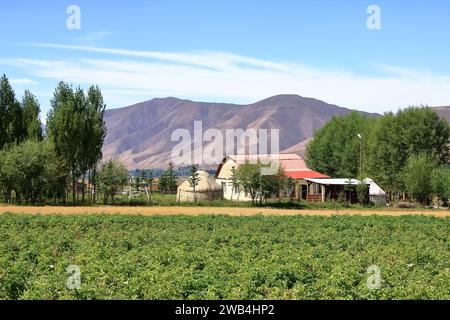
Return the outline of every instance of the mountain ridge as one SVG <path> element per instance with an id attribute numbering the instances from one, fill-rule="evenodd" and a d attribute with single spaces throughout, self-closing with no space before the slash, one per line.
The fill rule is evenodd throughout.
<path id="1" fill-rule="evenodd" d="M 129 169 L 144 168 L 165 168 L 170 161 L 171 150 L 179 142 L 171 142 L 171 133 L 177 129 L 187 129 L 193 136 L 193 129 L 194 121 L 202 121 L 204 131 L 210 128 L 215 128 L 224 133 L 226 129 L 280 129 L 280 151 L 303 154 L 307 143 L 312 137 L 315 131 L 320 128 L 334 116 L 346 115 L 354 110 L 345 108 L 316 99 L 289 94 L 273 96 L 250 104 L 241 104 L 210 102 L 200 102 L 173 97 L 157 98 L 116 109 L 110 109 L 105 112 L 105 120 L 107 128 L 107 134 L 103 148 L 104 159 L 116 158 L 122 161 Z M 444 116 L 450 116 L 450 107 L 445 107 L 436 111 Z M 375 113 L 369 113 L 355 110 L 360 113 L 370 117 L 377 117 L 382 115 Z"/>

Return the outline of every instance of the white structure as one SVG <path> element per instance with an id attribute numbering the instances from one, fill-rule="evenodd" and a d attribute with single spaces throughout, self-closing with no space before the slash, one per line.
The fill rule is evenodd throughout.
<path id="1" fill-rule="evenodd" d="M 177 189 L 177 201 L 184 202 L 192 202 L 196 199 L 200 201 L 207 200 L 218 200 L 223 199 L 223 193 L 221 185 L 218 183 L 216 181 L 208 172 L 199 170 L 198 172 L 199 176 L 199 181 L 196 187 L 195 193 L 188 180 L 184 181 Z"/>
<path id="2" fill-rule="evenodd" d="M 216 173 L 216 180 L 221 186 L 223 193 L 224 199 L 236 201 L 251 201 L 252 199 L 250 195 L 246 193 L 238 187 L 237 190 L 233 190 L 232 179 L 232 172 L 233 168 L 237 169 L 240 164 L 245 162 L 245 156 L 234 156 L 234 155 L 226 158 L 219 166 Z"/>
<path id="3" fill-rule="evenodd" d="M 373 179 L 367 178 L 362 181 L 366 184 L 369 185 L 369 200 L 372 204 L 377 205 L 386 205 L 386 192 L 377 184 L 376 184 Z"/>
<path id="4" fill-rule="evenodd" d="M 348 178 L 327 178 L 323 179 L 306 179 L 308 184 L 307 195 L 307 200 L 316 202 L 324 202 L 328 199 L 338 200 L 339 194 L 344 192 L 346 186 L 354 186 L 358 185 L 362 183 L 360 180 Z M 355 202 L 355 196 L 348 192 L 345 195 L 346 200 L 351 202 Z"/>

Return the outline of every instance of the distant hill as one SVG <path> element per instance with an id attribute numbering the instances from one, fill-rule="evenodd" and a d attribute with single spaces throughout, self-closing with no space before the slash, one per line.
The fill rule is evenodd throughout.
<path id="1" fill-rule="evenodd" d="M 434 109 L 439 116 L 446 119 L 450 122 L 450 106 L 446 106 L 442 107 L 438 107 L 434 108 Z"/>
<path id="2" fill-rule="evenodd" d="M 217 128 L 223 132 L 227 129 L 241 129 L 245 130 L 249 128 L 280 129 L 280 149 L 290 152 L 303 153 L 307 140 L 311 138 L 316 130 L 320 128 L 334 116 L 349 114 L 351 109 L 344 108 L 311 98 L 307 98 L 296 95 L 279 95 L 248 105 L 241 105 L 222 103 L 213 103 L 197 102 L 172 98 L 155 99 L 123 108 L 106 110 L 105 119 L 108 131 L 103 150 L 104 158 L 119 158 L 129 169 L 140 168 L 157 168 L 166 167 L 170 159 L 171 150 L 175 144 L 170 141 L 172 132 L 176 129 L 187 129 L 193 133 L 193 121 L 203 121 L 203 130 L 210 128 Z M 361 112 L 369 116 L 380 116 L 377 114 L 370 114 Z"/>

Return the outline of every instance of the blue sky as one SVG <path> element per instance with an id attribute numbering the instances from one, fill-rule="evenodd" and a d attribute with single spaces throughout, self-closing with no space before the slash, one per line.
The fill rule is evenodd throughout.
<path id="1" fill-rule="evenodd" d="M 109 108 L 120 107 L 156 97 L 175 96 L 194 100 L 248 103 L 276 94 L 293 93 L 317 98 L 346 107 L 375 112 L 383 112 L 414 104 L 450 105 L 450 1 L 298 1 L 233 1 L 132 1 L 24 1 L 0 2 L 0 73 L 6 73 L 11 80 L 19 96 L 26 87 L 38 96 L 45 116 L 54 87 L 60 79 L 86 88 L 91 83 L 100 84 Z M 70 30 L 66 27 L 67 7 L 72 4 L 79 6 L 81 13 L 81 30 Z M 377 5 L 381 11 L 381 30 L 369 30 L 365 24 L 369 16 L 366 11 L 370 5 Z"/>

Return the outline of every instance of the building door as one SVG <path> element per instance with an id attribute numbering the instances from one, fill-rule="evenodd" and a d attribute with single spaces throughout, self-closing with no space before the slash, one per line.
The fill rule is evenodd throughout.
<path id="1" fill-rule="evenodd" d="M 306 200 L 307 198 L 307 187 L 306 185 L 302 185 L 301 188 L 301 200 Z"/>

